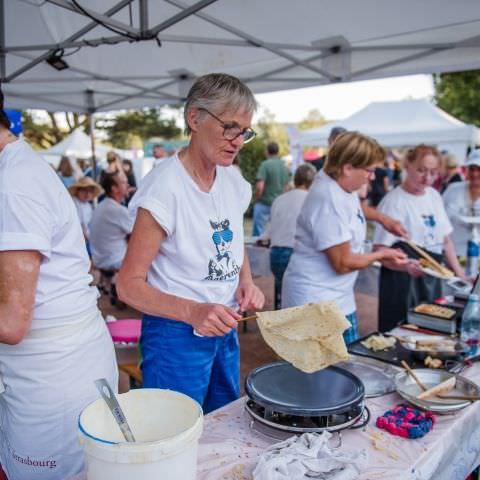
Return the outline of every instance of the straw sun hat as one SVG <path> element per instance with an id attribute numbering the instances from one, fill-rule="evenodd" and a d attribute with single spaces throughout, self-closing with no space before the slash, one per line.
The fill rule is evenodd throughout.
<path id="1" fill-rule="evenodd" d="M 93 187 L 95 191 L 94 192 L 94 198 L 100 195 L 103 191 L 103 190 L 99 184 L 95 182 L 92 178 L 88 177 L 82 177 L 69 187 L 67 188 L 73 197 L 77 194 L 78 189 L 84 188 L 88 188 Z"/>

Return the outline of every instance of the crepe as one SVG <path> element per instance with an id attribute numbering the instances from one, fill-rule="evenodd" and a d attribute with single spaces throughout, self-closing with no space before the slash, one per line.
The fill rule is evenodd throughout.
<path id="1" fill-rule="evenodd" d="M 381 334 L 375 335 L 370 336 L 367 340 L 360 342 L 365 348 L 373 350 L 374 352 L 383 351 L 387 350 L 395 345 L 396 341 L 395 337 L 386 337 Z"/>
<path id="2" fill-rule="evenodd" d="M 348 360 L 348 354 L 342 333 L 351 326 L 334 301 L 314 304 L 309 304 L 299 307 L 294 307 L 277 311 L 257 313 L 257 321 L 262 335 L 266 343 L 282 358 L 291 363 L 297 368 L 307 373 L 312 373 L 338 362 Z"/>
<path id="3" fill-rule="evenodd" d="M 420 304 L 414 308 L 415 313 L 420 313 L 438 317 L 447 319 L 451 319 L 456 313 L 456 311 L 452 309 L 434 304 Z"/>

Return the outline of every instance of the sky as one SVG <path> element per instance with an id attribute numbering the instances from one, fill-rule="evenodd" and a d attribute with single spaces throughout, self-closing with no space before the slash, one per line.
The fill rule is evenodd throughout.
<path id="1" fill-rule="evenodd" d="M 330 85 L 255 95 L 260 104 L 260 109 L 253 121 L 262 116 L 262 110 L 266 108 L 275 115 L 275 120 L 281 123 L 296 123 L 304 119 L 312 109 L 317 109 L 328 120 L 340 120 L 348 117 L 373 101 L 385 101 L 426 98 L 431 99 L 434 93 L 433 82 L 431 75 L 414 75 L 400 77 Z"/>

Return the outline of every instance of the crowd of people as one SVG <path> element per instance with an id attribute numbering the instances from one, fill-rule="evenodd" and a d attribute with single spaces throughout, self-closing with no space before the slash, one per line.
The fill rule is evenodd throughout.
<path id="1" fill-rule="evenodd" d="M 251 121 L 258 104 L 250 89 L 237 78 L 224 74 L 208 74 L 197 79 L 188 94 L 183 112 L 189 145 L 169 156 L 161 144 L 154 147 L 155 166 L 137 187 L 131 163 L 110 152 L 105 169 L 93 173 L 63 157 L 56 173 L 25 142 L 9 132 L 9 122 L 0 105 L 0 319 L 0 462 L 10 479 L 66 480 L 83 471 L 83 454 L 77 439 L 77 418 L 82 409 L 98 396 L 93 381 L 104 376 L 115 388 L 118 378 L 113 345 L 97 305 L 97 290 L 92 284 L 92 264 L 105 275 L 115 275 L 117 297 L 142 313 L 141 362 L 144 387 L 178 390 L 197 400 L 207 413 L 240 396 L 240 362 L 237 323 L 245 312 L 263 309 L 265 297 L 253 280 L 244 244 L 244 216 L 252 201 L 252 189 L 237 166 L 241 147 L 256 137 Z M 480 214 L 480 151 L 473 151 L 466 162 L 466 181 L 452 155 L 443 156 L 435 147 L 420 145 L 408 151 L 403 164 L 373 139 L 337 126 L 330 135 L 328 152 L 319 161 L 300 165 L 292 176 L 279 155 L 279 145 L 273 141 L 267 144 L 265 161 L 259 166 L 254 191 L 253 234 L 271 243 L 271 269 L 275 278 L 275 308 L 290 307 L 312 302 L 335 301 L 352 326 L 343 334 L 347 344 L 359 336 L 353 285 L 360 270 L 380 261 L 380 330 L 385 331 L 404 321 L 407 308 L 421 301 L 431 301 L 441 292 L 439 280 L 427 276 L 408 246 L 410 239 L 449 266 L 460 278 L 466 278 L 456 254 L 463 254 L 469 233 L 460 217 L 467 212 Z M 372 251 L 364 251 L 368 220 L 376 224 Z"/>

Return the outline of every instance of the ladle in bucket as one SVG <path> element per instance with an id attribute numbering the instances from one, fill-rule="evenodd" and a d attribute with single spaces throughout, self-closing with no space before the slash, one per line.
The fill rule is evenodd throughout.
<path id="1" fill-rule="evenodd" d="M 102 379 L 95 380 L 95 384 L 102 397 L 105 401 L 110 410 L 127 442 L 135 442 L 135 439 L 129 425 L 123 412 L 116 398 L 114 393 L 109 384 L 105 378 L 100 378 Z"/>

